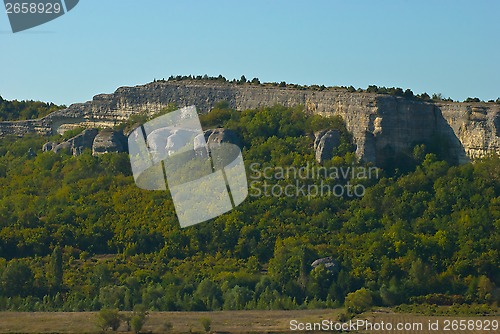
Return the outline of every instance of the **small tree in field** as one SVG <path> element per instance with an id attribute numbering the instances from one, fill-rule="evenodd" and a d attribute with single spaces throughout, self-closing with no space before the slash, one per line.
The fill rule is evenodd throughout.
<path id="1" fill-rule="evenodd" d="M 132 329 L 136 334 L 140 332 L 146 322 L 148 313 L 142 305 L 136 305 L 136 307 L 134 307 L 134 311 L 130 321 Z"/>
<path id="2" fill-rule="evenodd" d="M 201 318 L 200 321 L 206 333 L 210 332 L 211 328 L 211 320 L 208 318 Z"/>
<path id="3" fill-rule="evenodd" d="M 369 309 L 373 304 L 372 296 L 370 291 L 364 288 L 362 288 L 354 292 L 348 294 L 345 299 L 345 306 L 349 312 L 357 313 L 361 313 Z"/>
<path id="4" fill-rule="evenodd" d="M 103 309 L 98 313 L 98 323 L 100 328 L 104 331 L 110 328 L 114 331 L 117 331 L 120 326 L 121 322 L 121 318 L 117 310 Z"/>
<path id="5" fill-rule="evenodd" d="M 134 315 L 131 319 L 131 327 L 135 334 L 140 333 L 141 330 L 144 325 L 145 321 L 145 317 L 138 315 Z"/>

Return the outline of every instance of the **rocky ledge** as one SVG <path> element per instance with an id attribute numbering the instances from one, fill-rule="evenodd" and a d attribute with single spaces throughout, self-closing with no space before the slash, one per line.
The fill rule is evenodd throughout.
<path id="1" fill-rule="evenodd" d="M 289 107 L 304 105 L 307 112 L 325 115 L 340 115 L 344 120 L 348 130 L 352 133 L 357 155 L 363 160 L 377 164 L 383 163 L 389 155 L 406 152 L 417 143 L 445 142 L 449 148 L 449 156 L 461 163 L 496 152 L 500 154 L 500 105 L 492 103 L 467 103 L 447 102 L 431 103 L 380 94 L 331 89 L 320 91 L 252 85 L 191 81 L 171 82 L 153 82 L 140 86 L 119 88 L 115 93 L 97 95 L 89 102 L 72 105 L 66 109 L 55 112 L 41 119 L 15 122 L 0 122 L 0 136 L 11 134 L 20 135 L 33 132 L 49 134 L 76 126 L 83 126 L 87 128 L 112 127 L 124 121 L 134 114 L 143 112 L 154 113 L 172 104 L 181 107 L 194 104 L 201 113 L 209 112 L 218 102 L 225 101 L 229 106 L 238 110 L 252 109 L 279 104 Z M 318 145 L 329 145 L 335 138 L 335 134 L 329 134 L 329 140 L 318 141 Z"/>

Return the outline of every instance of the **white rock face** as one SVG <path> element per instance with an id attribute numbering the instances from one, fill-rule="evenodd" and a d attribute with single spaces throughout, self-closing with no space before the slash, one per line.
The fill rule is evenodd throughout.
<path id="1" fill-rule="evenodd" d="M 21 135 L 32 132 L 47 134 L 53 133 L 63 126 L 112 127 L 136 113 L 154 113 L 172 104 L 181 107 L 195 104 L 199 112 L 204 113 L 209 112 L 217 102 L 226 101 L 230 107 L 240 110 L 251 109 L 279 104 L 289 107 L 304 105 L 306 112 L 324 115 L 339 115 L 344 119 L 347 129 L 352 133 L 357 155 L 364 160 L 380 164 L 386 159 L 386 152 L 404 153 L 416 143 L 432 142 L 437 137 L 445 139 L 450 147 L 449 154 L 461 164 L 471 158 L 481 157 L 494 152 L 500 153 L 500 105 L 492 103 L 457 103 L 451 102 L 429 103 L 385 95 L 329 89 L 321 91 L 251 85 L 238 85 L 227 83 L 217 83 L 198 81 L 181 81 L 179 82 L 156 82 L 141 86 L 119 88 L 115 93 L 96 95 L 92 101 L 72 105 L 66 109 L 55 112 L 39 120 L 12 122 L 0 122 L 0 137 L 9 134 Z"/>

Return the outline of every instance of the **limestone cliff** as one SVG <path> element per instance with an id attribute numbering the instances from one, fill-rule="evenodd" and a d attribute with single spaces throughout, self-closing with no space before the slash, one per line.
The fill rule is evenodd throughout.
<path id="1" fill-rule="evenodd" d="M 462 103 L 448 102 L 432 103 L 410 100 L 399 97 L 369 93 L 348 92 L 344 90 L 329 89 L 321 91 L 282 88 L 248 84 L 240 85 L 199 81 L 156 82 L 141 86 L 118 88 L 114 94 L 103 94 L 95 96 L 92 101 L 72 105 L 66 109 L 55 112 L 39 120 L 0 123 L 0 136 L 8 134 L 22 135 L 31 132 L 46 134 L 62 131 L 76 125 L 90 127 L 111 127 L 121 122 L 134 113 L 143 112 L 155 113 L 170 104 L 178 106 L 195 105 L 200 113 L 209 112 L 217 102 L 226 101 L 230 107 L 240 110 L 257 108 L 279 104 L 290 107 L 303 104 L 308 112 L 329 115 L 340 115 L 344 120 L 348 129 L 353 135 L 357 154 L 361 159 L 377 163 L 384 160 L 388 154 L 406 151 L 416 143 L 430 142 L 436 138 L 444 139 L 450 147 L 450 156 L 461 162 L 486 155 L 491 152 L 500 153 L 500 105 L 491 103 Z"/>

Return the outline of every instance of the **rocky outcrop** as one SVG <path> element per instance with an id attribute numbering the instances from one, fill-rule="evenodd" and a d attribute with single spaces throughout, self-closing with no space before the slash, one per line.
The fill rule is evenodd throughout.
<path id="1" fill-rule="evenodd" d="M 196 81 L 168 82 L 153 82 L 143 86 L 118 88 L 114 94 L 103 94 L 95 96 L 93 100 L 82 104 L 74 104 L 66 109 L 55 112 L 39 120 L 0 123 L 0 136 L 9 134 L 20 135 L 32 132 L 47 134 L 59 132 L 75 126 L 94 127 L 113 127 L 136 113 L 155 113 L 172 104 L 181 107 L 194 104 L 201 113 L 209 112 L 217 102 L 226 101 L 229 107 L 239 110 L 250 109 L 279 104 L 289 107 L 304 105 L 307 112 L 325 115 L 339 115 L 344 119 L 347 129 L 352 133 L 357 155 L 363 160 L 381 164 L 391 155 L 407 152 L 415 143 L 431 143 L 440 137 L 449 147 L 449 155 L 459 163 L 494 152 L 500 153 L 500 105 L 492 103 L 464 103 L 444 102 L 435 104 L 386 95 L 369 93 L 349 92 L 339 89 L 328 89 L 320 91 L 252 85 L 241 85 Z"/>
<path id="2" fill-rule="evenodd" d="M 449 134 L 446 137 L 455 147 L 460 145 L 463 149 L 463 154 L 460 160 L 462 162 L 470 158 L 479 158 L 495 152 L 500 154 L 500 105 L 488 103 L 438 103 L 436 106 L 447 124 L 442 126 L 446 128 L 443 134 Z"/>
<path id="3" fill-rule="evenodd" d="M 108 153 L 118 153 L 127 151 L 127 139 L 122 132 L 110 130 L 107 129 L 100 132 L 95 136 L 92 147 L 92 155 L 98 155 Z"/>
<path id="4" fill-rule="evenodd" d="M 334 155 L 334 149 L 340 145 L 341 136 L 339 131 L 335 130 L 325 130 L 314 133 L 315 137 L 314 146 L 316 160 L 320 163 L 324 162 L 323 161 L 332 159 Z"/>
<path id="5" fill-rule="evenodd" d="M 99 132 L 97 129 L 85 129 L 83 132 L 61 143 L 51 142 L 45 143 L 42 147 L 42 152 L 47 152 L 52 151 L 56 153 L 60 153 L 63 152 L 68 154 L 72 154 L 76 156 L 80 155 L 85 149 L 91 149 L 93 155 L 100 155 L 98 154 L 127 152 L 127 139 L 121 131 L 115 131 L 110 129 L 106 129 Z"/>
<path id="6" fill-rule="evenodd" d="M 339 268 L 338 262 L 331 257 L 324 257 L 326 258 L 322 258 L 318 259 L 311 263 L 311 266 L 313 269 L 321 265 L 322 265 L 326 268 L 325 269 L 333 271 L 334 270 L 338 270 Z"/>
<path id="7" fill-rule="evenodd" d="M 80 155 L 85 149 L 91 149 L 93 145 L 94 139 L 98 133 L 98 129 L 85 129 L 83 132 L 61 143 L 48 142 L 42 146 L 42 151 L 52 151 L 56 153 L 60 153 L 62 152 L 76 156 Z"/>
<path id="8" fill-rule="evenodd" d="M 238 145 L 241 149 L 242 144 L 240 139 L 237 134 L 237 133 L 232 130 L 228 129 L 220 128 L 211 129 L 204 131 L 204 135 L 206 143 L 209 147 L 215 144 L 228 143 Z"/>

